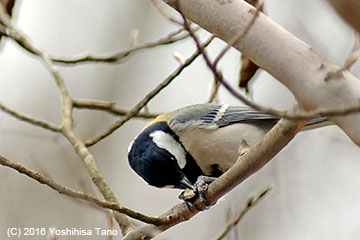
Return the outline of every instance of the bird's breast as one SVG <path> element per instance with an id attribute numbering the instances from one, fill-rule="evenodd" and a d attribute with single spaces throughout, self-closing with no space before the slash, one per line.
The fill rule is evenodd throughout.
<path id="1" fill-rule="evenodd" d="M 191 131 L 179 133 L 179 137 L 185 148 L 193 157 L 197 164 L 206 175 L 212 175 L 215 166 L 219 171 L 224 172 L 230 168 L 236 161 L 239 155 L 244 153 L 244 141 L 250 146 L 252 146 L 263 137 L 266 132 L 262 129 L 252 124 L 244 123 L 239 123 L 216 129 L 195 129 Z"/>

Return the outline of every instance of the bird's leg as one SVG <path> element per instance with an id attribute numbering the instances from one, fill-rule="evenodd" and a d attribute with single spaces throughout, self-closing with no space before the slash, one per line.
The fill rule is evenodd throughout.
<path id="1" fill-rule="evenodd" d="M 205 198 L 205 194 L 208 188 L 208 185 L 213 182 L 216 178 L 217 177 L 211 177 L 202 175 L 198 177 L 198 178 L 194 185 L 193 189 L 188 188 L 181 193 L 178 198 L 181 200 L 185 201 L 190 211 L 199 210 L 197 211 L 202 211 L 208 209 L 210 205 Z M 195 200 L 197 199 L 198 196 L 200 200 L 206 207 L 205 209 L 200 208 L 195 204 Z"/>
<path id="2" fill-rule="evenodd" d="M 194 185 L 194 191 L 199 197 L 200 201 L 208 207 L 210 205 L 205 198 L 205 196 L 204 196 L 208 188 L 208 185 L 212 183 L 212 182 L 216 180 L 216 177 L 213 177 L 202 175 L 198 177 L 197 180 Z"/>

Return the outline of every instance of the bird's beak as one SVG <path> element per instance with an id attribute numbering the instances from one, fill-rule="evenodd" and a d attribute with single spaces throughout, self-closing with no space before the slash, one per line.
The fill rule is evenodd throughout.
<path id="1" fill-rule="evenodd" d="M 193 190 L 194 190 L 194 186 L 193 185 L 188 179 L 186 176 L 182 176 L 184 177 L 180 180 L 180 186 L 184 188 L 184 189 L 188 189 L 186 188 Z"/>

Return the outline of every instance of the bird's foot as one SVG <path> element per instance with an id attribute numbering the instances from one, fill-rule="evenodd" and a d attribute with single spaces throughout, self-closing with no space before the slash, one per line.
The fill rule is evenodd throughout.
<path id="1" fill-rule="evenodd" d="M 203 176 L 199 176 L 195 184 L 194 185 L 194 190 L 188 189 L 184 190 L 179 196 L 179 199 L 184 200 L 187 205 L 190 211 L 201 211 L 209 209 L 211 205 L 208 202 L 205 197 L 205 195 L 208 189 L 209 184 L 213 182 L 216 178 L 215 177 Z M 195 201 L 197 198 L 198 197 L 200 201 L 205 207 L 200 207 L 195 204 Z"/>
<path id="2" fill-rule="evenodd" d="M 205 195 L 208 189 L 209 184 L 211 184 L 217 178 L 201 175 L 203 176 L 199 176 L 195 184 L 194 185 L 194 192 L 198 195 L 201 202 L 208 207 L 210 206 L 210 205 L 207 200 L 206 201 Z"/>

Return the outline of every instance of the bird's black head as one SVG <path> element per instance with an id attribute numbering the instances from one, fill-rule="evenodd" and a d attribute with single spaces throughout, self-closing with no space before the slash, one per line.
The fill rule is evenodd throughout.
<path id="1" fill-rule="evenodd" d="M 129 163 L 133 170 L 145 180 L 149 184 L 156 187 L 173 187 L 182 189 L 187 188 L 192 188 L 192 184 L 185 175 L 183 170 L 187 162 L 188 155 L 185 149 L 180 142 L 178 138 L 168 126 L 166 122 L 162 121 L 161 122 L 157 122 L 144 129 L 138 136 L 130 146 L 128 156 Z"/>

